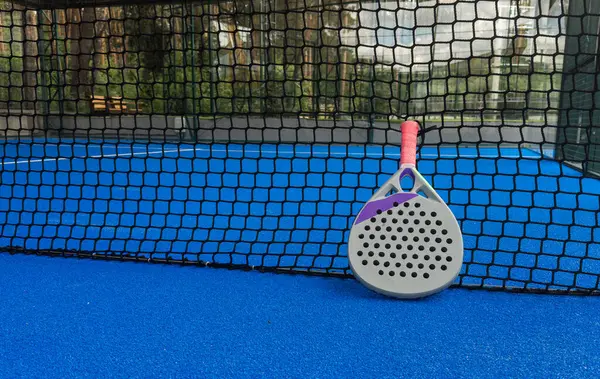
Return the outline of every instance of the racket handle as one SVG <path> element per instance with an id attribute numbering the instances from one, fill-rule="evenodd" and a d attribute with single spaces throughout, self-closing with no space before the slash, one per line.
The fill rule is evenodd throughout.
<path id="1" fill-rule="evenodd" d="M 401 124 L 401 130 L 402 139 L 401 148 L 401 165 L 409 164 L 412 165 L 416 165 L 416 155 L 417 141 L 419 129 L 419 123 L 415 121 L 407 121 Z"/>

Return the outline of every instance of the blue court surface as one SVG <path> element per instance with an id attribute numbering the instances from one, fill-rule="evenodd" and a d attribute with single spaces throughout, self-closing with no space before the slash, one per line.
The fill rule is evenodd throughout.
<path id="1" fill-rule="evenodd" d="M 327 145 L 224 145 L 147 144 L 103 141 L 21 140 L 1 144 L 0 222 L 1 228 L 0 247 L 16 247 L 34 250 L 83 250 L 93 254 L 178 259 L 224 264 L 287 268 L 301 271 L 325 269 L 347 275 L 346 242 L 355 215 L 376 190 L 399 168 L 398 147 Z M 450 206 L 460 223 L 464 234 L 465 263 L 460 281 L 467 285 L 507 285 L 521 287 L 563 289 L 567 287 L 596 288 L 600 269 L 600 233 L 597 225 L 600 206 L 600 180 L 582 177 L 578 172 L 527 149 L 427 147 L 421 151 L 418 168 Z"/>
<path id="2" fill-rule="evenodd" d="M 43 256 L 0 254 L 0 377 L 109 377 L 394 378 L 398 377 L 473 378 L 597 378 L 600 374 L 598 298 L 504 293 L 454 288 L 420 301 L 391 300 L 370 292 L 353 279 L 314 277 L 142 263 L 52 258 Z M 303 269 L 334 268 L 347 275 L 346 241 L 353 218 L 373 192 L 398 169 L 399 152 L 397 148 L 281 145 L 162 145 L 46 141 L 1 145 L 0 245 L 34 249 L 73 249 L 108 254 L 197 259 L 214 262 Z M 475 149 L 423 149 L 418 168 L 453 209 L 463 228 L 466 256 L 460 283 L 562 288 L 575 285 L 593 289 L 600 271 L 598 219 L 600 187 L 598 180 L 581 177 L 577 172 L 528 150 L 483 148 Z"/>
<path id="3" fill-rule="evenodd" d="M 170 378 L 550 378 L 598 378 L 600 374 L 599 298 L 500 293 L 477 290 L 450 289 L 432 297 L 417 301 L 401 301 L 384 298 L 367 290 L 354 280 L 125 262 L 111 262 L 0 254 L 0 377 L 65 378 L 71 377 Z"/>

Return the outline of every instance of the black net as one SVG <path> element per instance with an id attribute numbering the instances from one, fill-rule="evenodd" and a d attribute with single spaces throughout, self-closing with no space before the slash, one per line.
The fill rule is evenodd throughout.
<path id="1" fill-rule="evenodd" d="M 337 0 L 246 0 L 157 4 L 32 2 L 0 2 L 0 133 L 3 137 L 0 192 L 0 245 L 3 251 L 41 254 L 230 267 L 351 277 L 346 254 L 350 226 L 361 207 L 399 167 L 400 123 L 408 118 L 419 120 L 424 128 L 432 128 L 420 142 L 418 168 L 456 214 L 464 234 L 465 262 L 456 286 L 549 292 L 598 293 L 600 273 L 600 201 L 597 88 L 600 3 L 595 0 L 386 0 L 361 2 Z"/>
<path id="2" fill-rule="evenodd" d="M 600 5 L 590 1 L 575 1 L 569 6 L 573 21 L 568 24 L 566 40 L 563 81 L 562 108 L 560 124 L 568 127 L 562 128 L 559 134 L 559 142 L 558 157 L 567 164 L 584 171 L 588 174 L 596 176 L 600 175 L 600 136 L 597 129 L 600 124 L 600 108 L 596 105 L 598 93 L 598 69 L 600 25 L 599 20 Z"/>

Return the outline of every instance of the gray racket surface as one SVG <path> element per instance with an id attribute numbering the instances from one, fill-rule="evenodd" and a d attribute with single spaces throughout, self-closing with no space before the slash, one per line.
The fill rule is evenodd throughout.
<path id="1" fill-rule="evenodd" d="M 350 233 L 348 252 L 350 266 L 355 277 L 367 287 L 375 291 L 389 296 L 401 298 L 418 298 L 436 293 L 450 286 L 459 274 L 463 259 L 463 242 L 461 230 L 452 212 L 442 199 L 416 169 L 416 153 L 417 141 L 420 125 L 415 121 L 407 121 L 402 124 L 401 168 L 373 196 L 360 211 L 355 220 Z M 403 190 L 400 181 L 407 176 L 411 176 L 414 184 L 409 192 Z"/>
<path id="2" fill-rule="evenodd" d="M 370 289 L 389 296 L 401 298 L 418 298 L 439 292 L 451 285 L 461 270 L 463 258 L 463 239 L 458 223 L 450 209 L 417 171 L 410 167 L 403 169 L 389 180 L 363 208 L 356 218 L 350 233 L 348 255 L 351 268 L 355 277 Z M 402 192 L 399 182 L 404 175 L 414 175 L 415 184 L 411 192 Z M 387 196 L 383 195 L 394 190 L 398 193 Z"/>

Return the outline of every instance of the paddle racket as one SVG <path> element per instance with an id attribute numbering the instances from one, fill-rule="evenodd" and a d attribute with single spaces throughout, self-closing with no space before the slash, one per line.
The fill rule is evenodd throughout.
<path id="1" fill-rule="evenodd" d="M 364 206 L 356 217 L 350 233 L 348 255 L 350 266 L 355 277 L 368 288 L 385 295 L 400 298 L 418 298 L 434 294 L 447 288 L 453 283 L 460 271 L 463 259 L 463 242 L 461 230 L 453 214 L 447 205 L 416 169 L 416 153 L 419 124 L 413 120 L 402 123 L 401 167 L 372 197 Z M 401 188 L 401 180 L 408 175 L 415 184 L 408 193 Z"/>

